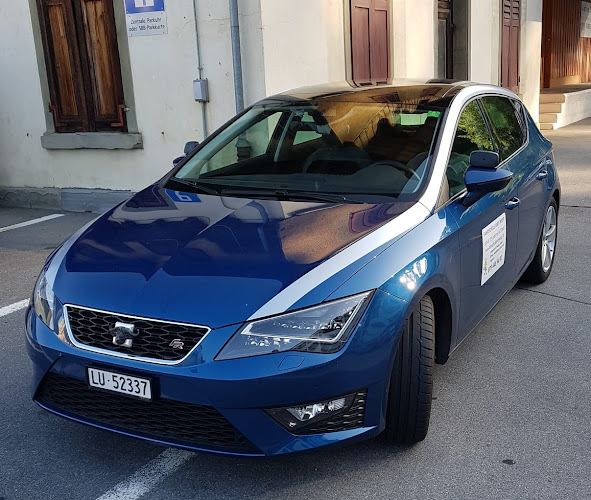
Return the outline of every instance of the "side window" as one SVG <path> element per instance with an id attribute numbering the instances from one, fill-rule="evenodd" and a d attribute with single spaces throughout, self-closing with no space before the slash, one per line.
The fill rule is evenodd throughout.
<path id="1" fill-rule="evenodd" d="M 528 132 L 528 127 L 527 114 L 521 102 L 514 100 L 510 100 L 515 109 L 517 117 L 521 126 L 523 133 L 524 143 L 527 138 Z"/>
<path id="2" fill-rule="evenodd" d="M 293 143 L 294 146 L 314 140 L 322 137 L 322 135 L 313 129 L 315 125 L 313 118 L 306 112 L 302 118 L 301 123 L 301 130 L 296 131 L 295 137 Z M 307 125 L 308 129 L 305 129 Z"/>
<path id="3" fill-rule="evenodd" d="M 521 121 L 519 118 L 519 111 L 509 99 L 504 97 L 485 97 L 480 100 L 484 110 L 488 117 L 491 124 L 493 136 L 498 149 L 501 161 L 504 161 L 522 147 L 525 141 L 525 136 Z"/>
<path id="4" fill-rule="evenodd" d="M 252 125 L 243 133 L 238 136 L 219 151 L 206 163 L 200 172 L 210 172 L 236 164 L 241 161 L 252 159 L 266 154 L 270 146 L 272 136 L 277 126 L 281 113 L 277 112 L 267 116 Z"/>
<path id="5" fill-rule="evenodd" d="M 466 107 L 461 115 L 456 132 L 447 170 L 447 178 L 451 197 L 465 189 L 464 175 L 470 164 L 470 154 L 474 151 L 480 150 L 489 151 L 493 151 L 493 145 L 485 122 L 479 107 L 476 101 L 472 101 Z"/>

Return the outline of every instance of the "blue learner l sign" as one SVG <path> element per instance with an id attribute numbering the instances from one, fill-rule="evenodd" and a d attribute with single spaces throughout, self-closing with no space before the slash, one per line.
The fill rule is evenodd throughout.
<path id="1" fill-rule="evenodd" d="M 164 0 L 125 0 L 126 12 L 128 14 L 132 14 L 154 12 L 160 12 L 165 11 Z"/>

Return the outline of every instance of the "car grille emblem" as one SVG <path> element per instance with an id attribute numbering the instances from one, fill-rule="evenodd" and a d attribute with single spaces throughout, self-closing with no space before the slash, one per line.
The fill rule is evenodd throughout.
<path id="1" fill-rule="evenodd" d="M 176 350 L 183 350 L 184 348 L 184 342 L 180 339 L 175 339 L 168 345 L 171 347 Z"/>
<path id="2" fill-rule="evenodd" d="M 110 333 L 114 336 L 112 341 L 115 346 L 120 346 L 129 348 L 133 347 L 133 343 L 134 339 L 138 336 L 139 332 L 136 331 L 134 324 L 130 324 L 121 322 L 116 322 L 115 326 L 110 329 Z"/>

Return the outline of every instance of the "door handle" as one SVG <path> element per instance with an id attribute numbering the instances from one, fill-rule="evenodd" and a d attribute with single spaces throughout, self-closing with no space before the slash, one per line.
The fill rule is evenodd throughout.
<path id="1" fill-rule="evenodd" d="M 520 205 L 520 200 L 516 197 L 506 203 L 506 205 L 505 205 L 507 209 L 512 210 L 516 208 Z"/>
<path id="2" fill-rule="evenodd" d="M 548 172 L 547 170 L 543 170 L 539 172 L 536 177 L 537 180 L 543 180 L 547 178 L 548 176 Z"/>

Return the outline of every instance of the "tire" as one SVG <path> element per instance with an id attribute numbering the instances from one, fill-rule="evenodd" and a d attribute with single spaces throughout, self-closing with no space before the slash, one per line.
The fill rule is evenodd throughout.
<path id="1" fill-rule="evenodd" d="M 401 328 L 399 343 L 394 363 L 389 389 L 388 410 L 385 433 L 387 441 L 398 444 L 411 444 L 421 441 L 426 437 L 429 425 L 431 409 L 435 346 L 435 321 L 434 306 L 432 300 L 429 296 L 425 296 L 421 300 L 409 318 Z"/>
<path id="2" fill-rule="evenodd" d="M 545 213 L 544 222 L 534 258 L 530 265 L 525 272 L 523 276 L 524 281 L 534 284 L 540 284 L 545 282 L 549 277 L 553 268 L 558 232 L 558 209 L 556 201 L 552 199 Z M 554 223 L 552 228 L 549 220 L 552 216 L 552 211 L 554 216 Z M 549 241 L 548 237 L 553 235 L 553 241 Z"/>

